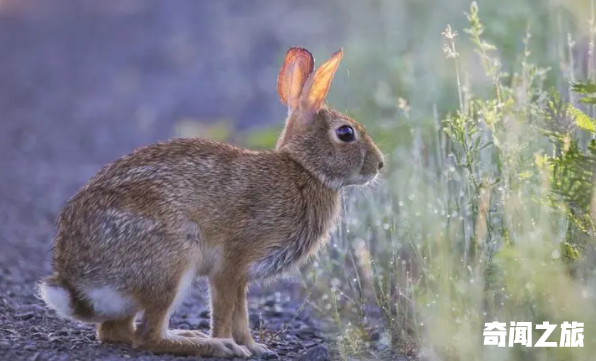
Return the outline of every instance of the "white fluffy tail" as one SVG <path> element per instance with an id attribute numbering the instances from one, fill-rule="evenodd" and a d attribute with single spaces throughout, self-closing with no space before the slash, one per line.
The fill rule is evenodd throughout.
<path id="1" fill-rule="evenodd" d="M 56 276 L 51 276 L 39 282 L 39 292 L 41 297 L 49 307 L 55 310 L 59 316 L 89 323 L 99 323 L 128 316 L 135 315 L 139 309 L 133 298 L 120 292 L 115 288 L 108 286 L 85 288 L 77 294 L 73 294 L 69 288 L 63 286 L 61 282 L 57 280 Z"/>
<path id="2" fill-rule="evenodd" d="M 72 306 L 72 302 L 70 292 L 63 287 L 53 284 L 49 284 L 47 280 L 44 280 L 40 283 L 39 288 L 41 297 L 49 307 L 55 310 L 60 316 L 70 318 L 74 318 L 74 310 Z"/>

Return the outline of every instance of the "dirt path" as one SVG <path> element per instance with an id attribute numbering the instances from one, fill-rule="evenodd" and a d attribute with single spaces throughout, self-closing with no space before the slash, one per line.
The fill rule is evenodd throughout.
<path id="1" fill-rule="evenodd" d="M 177 2 L 175 7 L 170 2 L 128 1 L 126 7 L 117 1 L 37 1 L 11 0 L 0 2 L 0 360 L 161 360 L 174 358 L 153 355 L 127 347 L 103 346 L 96 341 L 92 327 L 59 319 L 35 296 L 36 280 L 50 272 L 50 250 L 55 218 L 62 204 L 93 174 L 106 162 L 129 152 L 135 147 L 169 137 L 175 121 L 183 117 L 206 118 L 230 117 L 240 127 L 260 121 L 283 118 L 284 109 L 276 105 L 274 86 L 258 80 L 265 74 L 274 79 L 281 49 L 286 47 L 285 37 L 295 40 L 291 24 L 285 22 L 273 33 L 268 22 L 288 12 L 287 6 L 262 0 L 258 19 L 253 7 L 231 7 L 231 2 Z M 251 290 L 251 327 L 258 328 L 260 312 L 268 327 L 275 329 L 290 320 L 302 301 L 300 293 L 287 282 Z M 274 346 L 281 358 L 291 360 L 307 349 L 325 352 L 316 346 L 322 342 L 316 325 L 308 312 L 303 312 Z M 171 320 L 171 327 L 207 329 L 208 315 L 196 289 Z M 317 26 L 331 26 L 328 20 L 319 22 L 310 15 L 313 24 L 303 38 L 311 40 L 318 32 Z M 232 31 L 215 38 L 204 35 Z M 245 16 L 224 17 L 238 12 Z"/>

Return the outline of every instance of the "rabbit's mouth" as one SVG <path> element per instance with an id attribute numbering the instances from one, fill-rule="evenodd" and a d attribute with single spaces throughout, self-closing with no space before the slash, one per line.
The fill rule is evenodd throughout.
<path id="1" fill-rule="evenodd" d="M 365 185 L 371 183 L 373 183 L 377 178 L 379 173 L 378 172 L 371 174 L 358 174 L 351 178 L 346 185 Z"/>

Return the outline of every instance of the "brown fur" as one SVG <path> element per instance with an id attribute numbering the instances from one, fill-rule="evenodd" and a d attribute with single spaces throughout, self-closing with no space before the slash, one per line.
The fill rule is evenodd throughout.
<path id="1" fill-rule="evenodd" d="M 104 342 L 125 342 L 157 352 L 187 355 L 230 357 L 264 353 L 267 349 L 253 340 L 249 330 L 246 294 L 250 280 L 271 277 L 298 265 L 314 253 L 325 241 L 339 214 L 339 190 L 344 186 L 365 183 L 373 179 L 382 165 L 382 155 L 363 128 L 353 120 L 322 104 L 342 54 L 341 50 L 313 74 L 312 57 L 305 49 L 291 48 L 283 65 L 278 82 L 279 97 L 290 109 L 290 114 L 275 151 L 257 152 L 203 139 L 177 139 L 144 147 L 106 166 L 68 201 L 58 218 L 58 228 L 54 243 L 54 274 L 41 282 L 42 289 L 69 294 L 69 317 L 98 324 L 98 339 Z M 210 284 L 212 325 L 210 338 L 197 331 L 167 330 L 169 316 L 188 283 L 188 276 L 208 276 Z M 335 135 L 335 129 L 343 125 L 351 125 L 356 133 L 356 141 L 343 143 Z M 133 318 L 141 310 L 144 315 L 135 331 Z M 110 310 L 112 304 L 119 305 L 120 309 Z"/>

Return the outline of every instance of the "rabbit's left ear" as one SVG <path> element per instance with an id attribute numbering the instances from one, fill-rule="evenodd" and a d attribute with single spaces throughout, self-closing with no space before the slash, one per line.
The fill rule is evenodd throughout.
<path id="1" fill-rule="evenodd" d="M 300 96 L 304 85 L 307 79 L 312 72 L 314 67 L 314 59 L 312 55 L 308 50 L 298 47 L 292 47 L 287 52 L 282 66 L 280 69 L 278 77 L 277 92 L 282 103 L 289 107 L 290 111 L 296 110 L 299 106 Z"/>
<path id="2" fill-rule="evenodd" d="M 306 112 L 316 113 L 320 110 L 329 90 L 331 82 L 343 56 L 343 49 L 340 49 L 328 60 L 319 67 L 307 80 L 302 90 L 300 101 L 301 109 Z"/>

